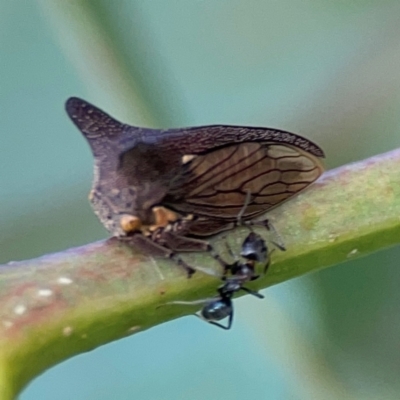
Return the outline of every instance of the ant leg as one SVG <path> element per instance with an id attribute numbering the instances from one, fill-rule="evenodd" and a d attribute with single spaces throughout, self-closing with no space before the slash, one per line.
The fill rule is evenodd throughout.
<path id="1" fill-rule="evenodd" d="M 240 289 L 258 298 L 263 299 L 264 297 L 263 295 L 256 291 L 254 291 L 245 287 L 242 286 Z"/>
<path id="2" fill-rule="evenodd" d="M 196 271 L 195 269 L 191 267 L 181 258 L 176 254 L 172 252 L 169 258 L 173 260 L 181 267 L 187 272 L 187 277 L 190 278 Z"/>
<path id="3" fill-rule="evenodd" d="M 162 241 L 163 245 L 175 252 L 207 252 L 222 266 L 223 270 L 223 276 L 231 265 L 224 261 L 218 253 L 214 249 L 212 245 L 208 242 L 204 240 L 191 238 L 179 235 L 173 232 L 165 231 L 161 233 L 161 236 L 158 240 Z M 220 278 L 222 273 L 216 271 L 212 268 L 200 267 L 197 266 L 195 269 L 209 275 L 214 276 Z M 183 260 L 180 258 L 181 262 Z"/>
<path id="4" fill-rule="evenodd" d="M 271 261 L 271 257 L 270 257 L 274 250 L 273 248 L 268 255 L 268 259 L 266 263 L 263 271 L 263 275 L 265 275 L 266 274 L 269 267 L 270 267 Z"/>
<path id="5" fill-rule="evenodd" d="M 208 299 L 204 299 L 192 301 L 174 301 L 163 304 L 157 306 L 157 309 L 163 306 L 170 305 L 201 305 L 208 304 L 218 299 L 219 298 L 206 298 Z M 193 315 L 204 321 L 221 328 L 227 330 L 231 328 L 233 317 L 233 309 L 229 315 L 229 317 L 228 322 L 226 326 L 214 321 L 210 321 L 206 319 L 197 313 Z"/>
<path id="6" fill-rule="evenodd" d="M 222 266 L 223 270 L 222 277 L 226 277 L 226 276 L 231 269 L 231 264 L 228 263 L 224 260 L 222 258 L 215 250 L 210 244 L 209 246 L 209 250 L 208 250 L 212 257 Z"/>
<path id="7" fill-rule="evenodd" d="M 155 242 L 159 242 L 161 245 L 165 245 L 167 247 L 171 250 L 177 252 L 205 252 L 209 250 L 209 244 L 206 240 L 196 239 L 184 236 L 168 231 L 162 230 L 159 234 L 152 238 Z"/>
<path id="8" fill-rule="evenodd" d="M 231 312 L 229 315 L 227 325 L 224 325 L 215 321 L 213 321 L 205 320 L 208 323 L 218 327 L 225 330 L 229 330 L 231 328 L 233 320 L 233 308 Z M 203 318 L 197 314 L 194 315 L 202 320 L 203 320 L 205 319 Z"/>
<path id="9" fill-rule="evenodd" d="M 280 250 L 282 251 L 286 251 L 286 247 L 281 244 L 276 242 L 277 241 L 271 241 L 272 244 Z"/>
<path id="10" fill-rule="evenodd" d="M 235 261 L 238 260 L 237 254 L 234 254 L 231 247 L 228 242 L 226 236 L 225 236 L 221 239 L 224 239 L 225 243 L 225 247 L 226 247 L 228 253 Z"/>
<path id="11" fill-rule="evenodd" d="M 273 236 L 278 240 L 276 241 L 271 241 L 278 249 L 282 251 L 286 251 L 286 248 L 284 244 L 283 240 L 278 232 L 272 223 L 267 219 L 264 219 L 266 220 L 255 222 L 254 223 L 255 225 L 264 226 L 268 231 L 272 232 Z"/>
<path id="12" fill-rule="evenodd" d="M 185 270 L 189 279 L 197 269 L 190 266 L 182 259 L 172 250 L 155 242 L 149 238 L 145 236 L 140 233 L 138 233 L 123 240 L 123 242 L 130 244 L 136 245 L 140 250 L 153 256 L 156 256 L 168 258 L 174 261 Z"/>
<path id="13" fill-rule="evenodd" d="M 204 240 L 191 238 L 183 236 L 178 235 L 172 232 L 165 231 L 161 233 L 161 240 L 165 243 L 167 247 L 176 252 L 202 251 L 206 251 L 210 253 L 213 258 L 222 266 L 224 270 L 224 274 L 226 274 L 225 271 L 229 270 L 230 264 L 226 263 L 221 257 L 214 249 L 212 245 L 208 242 Z M 217 274 L 209 269 L 204 269 L 203 273 L 204 272 L 211 275 L 220 277 L 220 274 Z M 202 269 L 196 268 L 200 270 Z"/>

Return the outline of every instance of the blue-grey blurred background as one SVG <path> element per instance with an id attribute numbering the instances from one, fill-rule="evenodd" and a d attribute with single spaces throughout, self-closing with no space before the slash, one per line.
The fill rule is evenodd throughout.
<path id="1" fill-rule="evenodd" d="M 0 0 L 0 130 L 0 262 L 29 258 L 83 244 L 107 237 L 86 201 L 92 175 L 92 158 L 86 143 L 67 118 L 62 105 L 69 96 L 78 95 L 98 105 L 127 123 L 158 127 L 172 127 L 219 123 L 277 127 L 307 136 L 325 148 L 329 168 L 387 151 L 400 145 L 400 1 L 336 0 L 124 0 L 108 1 Z M 143 400 L 258 399 L 399 399 L 400 382 L 400 290 L 399 249 L 391 249 L 268 289 L 265 302 L 246 297 L 236 302 L 237 317 L 231 332 L 223 332 L 192 317 L 180 319 L 68 360 L 40 376 L 25 389 L 21 400 L 139 399 Z"/>

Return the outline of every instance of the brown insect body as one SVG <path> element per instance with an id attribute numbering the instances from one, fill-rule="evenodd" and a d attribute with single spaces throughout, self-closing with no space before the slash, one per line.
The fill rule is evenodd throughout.
<path id="1" fill-rule="evenodd" d="M 121 123 L 87 102 L 77 98 L 70 98 L 66 104 L 66 112 L 88 141 L 95 159 L 94 180 L 89 198 L 96 214 L 112 236 L 129 237 L 137 244 L 153 252 L 175 257 L 174 251 L 209 250 L 208 243 L 192 237 L 206 237 L 237 226 L 237 216 L 249 196 L 249 200 L 241 218 L 244 222 L 257 217 L 303 190 L 318 178 L 323 172 L 323 167 L 319 159 L 325 155 L 318 146 L 306 139 L 291 133 L 275 129 L 217 125 L 177 129 L 161 130 L 135 127 Z"/>
<path id="2" fill-rule="evenodd" d="M 183 216 L 193 214 L 197 217 L 184 225 L 189 235 L 208 236 L 231 227 L 245 200 L 246 194 L 250 190 L 251 199 L 242 220 L 252 219 L 293 196 L 316 180 L 324 170 L 318 158 L 325 156 L 317 145 L 295 134 L 274 129 L 216 125 L 181 129 L 159 130 L 135 127 L 120 123 L 102 111 L 81 99 L 70 98 L 66 105 L 68 115 L 88 140 L 95 158 L 95 169 L 93 187 L 90 197 L 94 210 L 107 229 L 115 236 L 125 236 L 127 232 L 121 228 L 121 217 L 126 215 L 137 217 L 142 226 L 151 226 L 156 223 L 153 211 L 154 206 L 163 206 Z"/>
<path id="3" fill-rule="evenodd" d="M 196 156 L 182 166 L 183 179 L 170 189 L 163 201 L 164 205 L 180 213 L 192 213 L 198 217 L 189 227 L 191 234 L 197 236 L 210 235 L 210 232 L 216 233 L 233 227 L 244 202 L 248 191 L 251 199 L 242 217 L 244 221 L 253 219 L 285 201 L 308 186 L 321 175 L 323 168 L 317 157 L 303 150 L 287 144 L 272 143 L 268 142 L 244 142 L 215 149 L 203 155 Z"/>
<path id="4" fill-rule="evenodd" d="M 72 98 L 67 101 L 66 108 L 69 116 L 88 141 L 95 159 L 94 178 L 92 189 L 89 198 L 96 214 L 110 233 L 115 236 L 126 236 L 127 231 L 123 229 L 128 216 L 137 217 L 140 226 L 150 226 L 156 222 L 152 208 L 161 202 L 167 193 L 171 184 L 180 175 L 180 154 L 167 154 L 158 150 L 155 144 L 144 142 L 141 137 L 154 134 L 152 130 L 132 127 L 120 123 L 85 101 L 76 98 Z M 121 218 L 123 223 L 121 227 Z"/>

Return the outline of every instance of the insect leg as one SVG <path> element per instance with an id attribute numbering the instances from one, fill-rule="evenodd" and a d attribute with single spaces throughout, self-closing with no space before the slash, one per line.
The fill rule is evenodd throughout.
<path id="1" fill-rule="evenodd" d="M 229 270 L 230 264 L 224 261 L 220 255 L 216 252 L 211 244 L 206 241 L 200 239 L 196 239 L 178 235 L 173 232 L 163 231 L 160 236 L 160 240 L 162 240 L 165 245 L 173 251 L 178 252 L 205 251 L 209 252 L 214 259 L 219 262 L 224 269 L 224 273 Z"/>
<path id="2" fill-rule="evenodd" d="M 265 275 L 266 274 L 269 267 L 270 267 L 271 261 L 271 255 L 275 249 L 272 249 L 269 253 L 268 255 L 268 259 L 266 263 L 263 271 L 263 275 Z"/>
<path id="3" fill-rule="evenodd" d="M 227 325 L 224 325 L 215 321 L 206 320 L 199 315 L 198 314 L 194 314 L 195 316 L 204 321 L 204 320 L 210 324 L 216 326 L 225 330 L 229 330 L 231 328 L 233 320 L 233 309 L 232 309 L 228 317 L 228 320 Z"/>
<path id="4" fill-rule="evenodd" d="M 226 261 L 222 259 L 222 258 L 215 250 L 210 244 L 208 250 L 211 255 L 223 268 L 223 273 L 222 275 L 223 277 L 227 275 L 228 271 L 232 270 L 231 269 L 232 264 L 227 263 Z"/>
<path id="5" fill-rule="evenodd" d="M 198 239 L 191 238 L 177 234 L 173 232 L 162 230 L 158 236 L 154 237 L 155 241 L 164 244 L 173 251 L 178 252 L 195 252 L 208 251 L 210 244 L 206 241 Z"/>
<path id="6" fill-rule="evenodd" d="M 155 242 L 149 238 L 139 233 L 129 237 L 129 240 L 123 240 L 126 242 L 131 243 L 139 247 L 142 251 L 147 252 L 152 256 L 156 256 L 168 258 L 173 260 L 184 269 L 187 273 L 189 278 L 192 276 L 196 269 L 190 266 L 177 254 L 172 250 L 162 245 Z"/>
<path id="7" fill-rule="evenodd" d="M 265 227 L 268 231 L 272 232 L 273 236 L 278 240 L 276 241 L 271 241 L 278 249 L 282 251 L 286 251 L 286 248 L 284 244 L 283 240 L 278 232 L 272 223 L 267 219 L 260 221 L 249 221 L 249 224 L 252 225 Z"/>
<path id="8" fill-rule="evenodd" d="M 254 291 L 245 287 L 242 286 L 240 289 L 258 298 L 263 299 L 264 297 L 263 295 L 256 291 Z"/>

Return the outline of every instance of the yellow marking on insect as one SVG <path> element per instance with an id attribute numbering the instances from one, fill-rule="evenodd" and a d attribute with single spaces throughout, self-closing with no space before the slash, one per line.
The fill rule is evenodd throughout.
<path id="1" fill-rule="evenodd" d="M 185 164 L 193 160 L 196 156 L 194 155 L 184 155 L 182 158 L 182 164 Z"/>
<path id="2" fill-rule="evenodd" d="M 129 233 L 140 229 L 142 225 L 141 221 L 138 217 L 131 215 L 126 214 L 121 217 L 120 221 L 120 225 L 124 232 Z"/>
<path id="3" fill-rule="evenodd" d="M 184 217 L 184 218 L 186 221 L 190 221 L 194 220 L 194 216 L 193 214 L 189 214 Z"/>
<path id="4" fill-rule="evenodd" d="M 152 209 L 155 219 L 155 223 L 154 225 L 158 227 L 163 227 L 167 226 L 170 222 L 174 222 L 178 219 L 178 215 L 174 212 L 164 207 L 155 207 Z"/>

